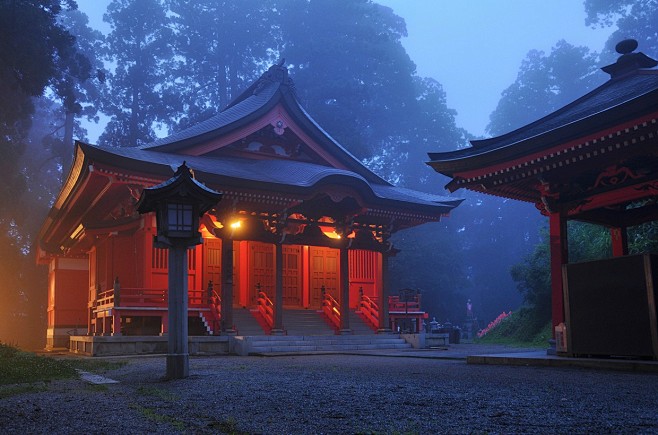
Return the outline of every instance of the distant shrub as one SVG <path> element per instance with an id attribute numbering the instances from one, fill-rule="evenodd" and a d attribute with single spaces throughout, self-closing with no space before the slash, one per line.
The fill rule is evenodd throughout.
<path id="1" fill-rule="evenodd" d="M 535 310 L 524 307 L 500 321 L 498 325 L 483 336 L 477 342 L 486 343 L 497 343 L 514 345 L 519 346 L 538 347 L 547 346 L 548 342 L 552 335 L 551 330 L 551 321 L 547 322 L 537 316 Z"/>

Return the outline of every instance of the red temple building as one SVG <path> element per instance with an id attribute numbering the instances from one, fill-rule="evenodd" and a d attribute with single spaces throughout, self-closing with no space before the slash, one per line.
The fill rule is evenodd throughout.
<path id="1" fill-rule="evenodd" d="M 135 206 L 143 189 L 166 181 L 183 162 L 193 171 L 195 180 L 223 194 L 220 202 L 200 219 L 203 243 L 188 252 L 188 296 L 190 335 L 217 335 L 354 333 L 363 324 L 370 330 L 386 331 L 396 327 L 389 316 L 388 258 L 397 252 L 388 238 L 397 231 L 442 218 L 462 200 L 395 187 L 369 170 L 332 138 L 308 114 L 299 103 L 286 67 L 273 66 L 214 118 L 141 147 L 102 147 L 76 142 L 73 166 L 40 232 L 38 261 L 49 266 L 47 348 L 68 347 L 72 335 L 86 342 L 79 351 L 94 353 L 86 347 L 96 339 L 155 336 L 167 334 L 167 252 L 152 245 L 156 233 L 154 213 L 139 215 Z M 405 311 L 419 323 L 423 315 L 417 301 Z M 398 319 L 399 301 L 395 301 Z"/>
<path id="2" fill-rule="evenodd" d="M 638 42 L 626 39 L 616 49 L 621 55 L 616 63 L 602 69 L 611 76 L 607 82 L 566 106 L 532 123 L 501 136 L 471 142 L 471 147 L 450 152 L 429 154 L 431 167 L 452 179 L 446 186 L 451 192 L 463 188 L 492 195 L 533 203 L 541 213 L 549 218 L 552 290 L 552 321 L 556 331 L 557 351 L 567 355 L 593 355 L 647 357 L 658 359 L 658 339 L 655 280 L 658 269 L 657 258 L 649 254 L 629 256 L 627 228 L 658 220 L 658 72 L 655 60 L 635 50 Z M 593 262 L 568 264 L 567 223 L 571 220 L 587 222 L 610 228 L 613 258 Z"/>

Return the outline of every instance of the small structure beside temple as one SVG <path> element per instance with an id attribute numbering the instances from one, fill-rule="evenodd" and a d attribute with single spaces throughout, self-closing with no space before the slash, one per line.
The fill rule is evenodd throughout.
<path id="1" fill-rule="evenodd" d="M 372 172 L 325 132 L 301 106 L 286 67 L 275 64 L 215 117 L 148 145 L 122 144 L 110 148 L 76 142 L 73 166 L 39 234 L 38 261 L 49 266 L 47 349 L 70 347 L 85 354 L 96 354 L 98 345 L 114 343 L 122 353 L 164 352 L 168 330 L 168 268 L 170 259 L 161 245 L 152 243 L 162 235 L 154 213 L 139 214 L 137 202 L 144 191 L 168 180 L 185 161 L 195 182 L 222 194 L 222 200 L 204 213 L 199 220 L 200 244 L 187 250 L 188 323 L 190 334 L 200 338 L 190 342 L 190 352 L 213 352 L 217 343 L 227 344 L 233 336 L 353 334 L 391 331 L 387 266 L 390 257 L 397 252 L 390 241 L 392 233 L 446 217 L 462 200 L 395 187 Z M 408 307 L 405 317 L 423 315 Z"/>
<path id="2" fill-rule="evenodd" d="M 616 63 L 602 69 L 611 76 L 607 82 L 577 100 L 537 121 L 498 137 L 471 141 L 472 147 L 450 152 L 429 154 L 429 166 L 452 178 L 446 187 L 452 192 L 462 188 L 484 193 L 534 203 L 539 211 L 549 218 L 552 290 L 552 321 L 555 328 L 558 352 L 565 355 L 596 355 L 658 358 L 657 299 L 658 258 L 651 255 L 628 256 L 627 228 L 658 220 L 658 71 L 654 68 L 658 62 L 642 53 L 636 53 L 637 41 L 627 39 L 616 46 L 620 56 Z M 609 227 L 614 258 L 590 263 L 568 264 L 567 224 L 570 219 Z"/>

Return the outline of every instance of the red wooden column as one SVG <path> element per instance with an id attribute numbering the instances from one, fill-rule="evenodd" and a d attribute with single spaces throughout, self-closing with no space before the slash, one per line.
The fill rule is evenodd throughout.
<path id="1" fill-rule="evenodd" d="M 275 284 L 274 309 L 274 322 L 272 330 L 273 335 L 284 335 L 283 322 L 283 262 L 282 243 L 275 243 Z"/>
<path id="2" fill-rule="evenodd" d="M 610 230 L 612 249 L 612 253 L 614 257 L 618 257 L 628 255 L 628 240 L 627 231 L 625 227 L 611 227 Z"/>
<path id="3" fill-rule="evenodd" d="M 235 332 L 233 321 L 233 240 L 227 237 L 222 239 L 222 267 L 221 271 L 222 279 L 222 285 L 221 294 L 222 302 L 221 306 L 222 316 L 222 330 L 230 334 Z"/>
<path id="4" fill-rule="evenodd" d="M 340 334 L 351 334 L 352 330 L 350 329 L 349 316 L 349 251 L 346 245 L 340 248 L 340 290 L 341 294 L 340 301 Z"/>
<path id="5" fill-rule="evenodd" d="M 564 321 L 564 302 L 562 272 L 562 266 L 568 262 L 567 225 L 567 220 L 559 212 L 549 214 L 550 248 L 550 254 L 551 258 L 550 262 L 552 294 L 552 322 L 553 328 Z"/>
<path id="6" fill-rule="evenodd" d="M 382 277 L 381 290 L 381 295 L 379 299 L 379 323 L 378 332 L 391 332 L 389 321 L 389 306 L 388 301 L 390 292 L 389 281 L 389 253 L 382 253 L 381 258 L 381 266 L 382 268 L 381 273 Z"/>

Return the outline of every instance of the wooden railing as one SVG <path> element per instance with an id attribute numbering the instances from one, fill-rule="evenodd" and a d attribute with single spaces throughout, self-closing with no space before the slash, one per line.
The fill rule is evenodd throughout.
<path id="1" fill-rule="evenodd" d="M 96 307 L 99 309 L 118 307 L 151 307 L 166 308 L 168 305 L 168 294 L 167 289 L 139 288 L 120 288 L 118 295 L 114 288 L 97 294 Z M 188 290 L 188 306 L 194 308 L 206 307 L 211 303 L 208 299 L 206 290 Z"/>
<path id="2" fill-rule="evenodd" d="M 389 296 L 389 312 L 394 312 L 401 313 L 405 312 L 412 313 L 421 311 L 420 306 L 420 295 L 418 295 L 405 302 L 404 300 L 401 301 L 399 296 Z"/>
<path id="3" fill-rule="evenodd" d="M 340 310 L 340 306 L 336 300 L 328 293 L 324 292 L 323 295 L 323 311 L 329 320 L 335 327 L 336 329 L 340 329 L 341 322 L 340 321 L 341 315 Z"/>
<path id="4" fill-rule="evenodd" d="M 376 301 L 372 298 L 365 295 L 361 295 L 360 305 L 359 303 L 361 313 L 368 322 L 375 328 L 379 328 L 379 306 Z"/>
<path id="5" fill-rule="evenodd" d="M 268 324 L 271 330 L 274 326 L 274 304 L 266 294 L 265 292 L 259 290 L 257 302 L 258 309 L 267 324 Z"/>
<path id="6" fill-rule="evenodd" d="M 110 308 L 118 306 L 127 307 L 166 307 L 168 302 L 167 295 L 167 289 L 128 288 L 121 288 L 118 298 L 113 288 L 97 295 L 97 308 Z"/>

